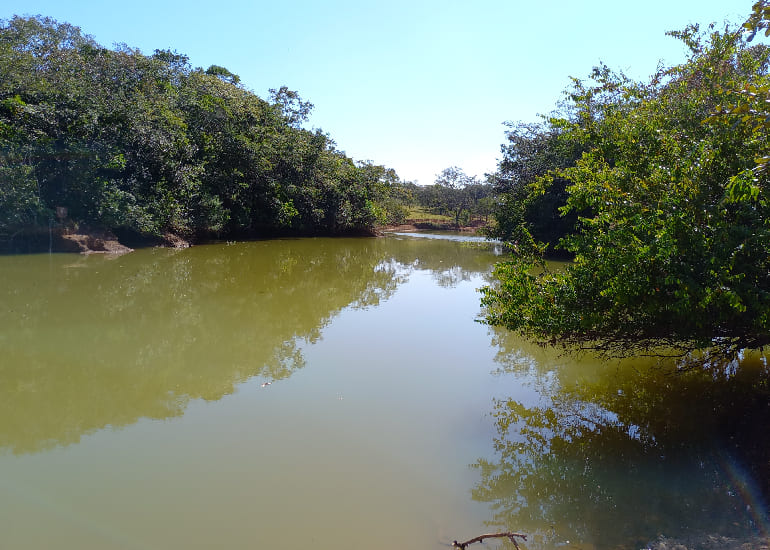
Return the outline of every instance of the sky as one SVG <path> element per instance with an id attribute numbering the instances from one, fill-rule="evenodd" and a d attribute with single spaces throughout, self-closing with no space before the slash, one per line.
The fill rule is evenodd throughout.
<path id="1" fill-rule="evenodd" d="M 754 0 L 648 0 L 639 3 L 620 0 L 323 0 L 208 0 L 136 0 L 120 2 L 105 0 L 4 0 L 0 5 L 0 19 L 38 14 L 77 26 L 105 47 L 124 44 L 150 55 L 157 49 L 169 49 L 188 56 L 193 67 L 223 66 L 240 77 L 242 85 L 265 99 L 271 88 L 287 86 L 315 105 L 306 127 L 323 129 L 352 159 L 372 161 L 394 169 L 402 179 L 429 186 L 443 169 L 454 165 L 479 178 L 495 170 L 505 138 L 505 121 L 534 122 L 555 109 L 572 77 L 583 78 L 600 62 L 642 81 L 652 74 L 660 62 L 670 66 L 685 60 L 685 47 L 664 33 L 695 23 L 743 23 Z"/>

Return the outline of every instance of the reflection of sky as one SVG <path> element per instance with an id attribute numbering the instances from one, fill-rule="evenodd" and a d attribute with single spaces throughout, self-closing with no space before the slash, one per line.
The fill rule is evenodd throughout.
<path id="1" fill-rule="evenodd" d="M 492 244 L 500 243 L 500 241 L 487 239 L 486 237 L 473 235 L 467 235 L 455 232 L 427 232 L 421 231 L 419 232 L 392 232 L 388 234 L 400 236 L 401 237 L 436 239 L 447 240 L 461 242 L 484 242 Z"/>

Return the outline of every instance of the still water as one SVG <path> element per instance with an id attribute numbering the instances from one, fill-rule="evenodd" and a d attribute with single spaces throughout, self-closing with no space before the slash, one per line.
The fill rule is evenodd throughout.
<path id="1" fill-rule="evenodd" d="M 145 249 L 120 257 L 56 255 L 0 256 L 0 548 L 61 550 L 233 548 L 296 549 L 438 549 L 492 530 L 515 530 L 529 535 L 525 548 L 640 548 L 661 536 L 685 541 L 716 534 L 740 538 L 765 534 L 767 446 L 746 444 L 765 440 L 768 420 L 767 364 L 763 357 L 748 357 L 740 370 L 679 375 L 643 362 L 609 363 L 585 357 L 571 360 L 479 323 L 479 287 L 488 283 L 499 252 L 484 243 L 401 235 L 376 239 L 300 239 L 199 246 L 185 250 Z"/>

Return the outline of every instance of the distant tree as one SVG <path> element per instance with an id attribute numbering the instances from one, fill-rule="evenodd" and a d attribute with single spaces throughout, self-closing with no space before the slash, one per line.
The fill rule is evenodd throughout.
<path id="1" fill-rule="evenodd" d="M 462 214 L 469 211 L 472 204 L 472 198 L 469 192 L 469 186 L 474 185 L 478 183 L 475 177 L 468 176 L 459 168 L 455 166 L 444 169 L 441 173 L 437 175 L 435 182 L 437 194 L 437 199 L 442 209 L 450 213 L 454 216 L 456 226 L 459 227 Z"/>
<path id="2" fill-rule="evenodd" d="M 473 214 L 481 218 L 484 222 L 488 222 L 490 217 L 495 210 L 497 202 L 490 188 L 490 193 L 483 196 L 476 201 L 473 210 Z"/>

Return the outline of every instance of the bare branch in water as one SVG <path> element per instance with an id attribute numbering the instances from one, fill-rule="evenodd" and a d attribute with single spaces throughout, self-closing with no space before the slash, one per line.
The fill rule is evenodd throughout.
<path id="1" fill-rule="evenodd" d="M 508 532 L 503 533 L 484 534 L 460 543 L 455 540 L 452 544 L 452 547 L 459 548 L 463 550 L 469 545 L 478 542 L 482 542 L 486 538 L 508 538 L 513 543 L 517 550 L 520 549 L 515 539 L 516 536 L 526 541 L 527 539 L 526 535 L 518 533 Z"/>

